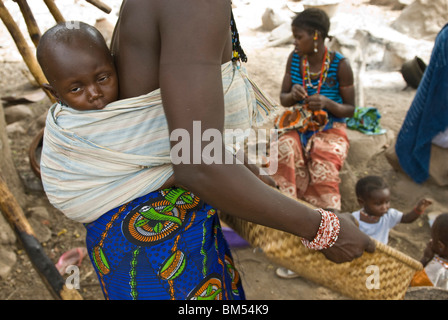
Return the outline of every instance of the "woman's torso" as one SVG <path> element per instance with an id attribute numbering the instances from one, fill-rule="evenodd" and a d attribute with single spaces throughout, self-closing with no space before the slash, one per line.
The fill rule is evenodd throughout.
<path id="1" fill-rule="evenodd" d="M 161 42 L 159 28 L 160 13 L 158 13 L 157 5 L 153 5 L 151 1 L 141 3 L 137 6 L 140 12 L 129 12 L 133 10 L 131 3 L 124 1 L 121 8 L 120 15 L 115 28 L 111 45 L 111 51 L 114 56 L 119 79 L 120 93 L 120 99 L 143 95 L 159 88 L 159 73 Z M 222 64 L 231 60 L 232 54 L 232 41 L 230 29 L 227 43 L 223 46 L 222 57 Z M 126 21 L 129 17 L 132 17 L 132 21 Z M 173 8 L 175 12 L 179 8 Z"/>
<path id="2" fill-rule="evenodd" d="M 320 89 L 320 94 L 325 96 L 330 99 L 338 103 L 343 103 L 343 101 L 339 91 L 339 86 L 338 75 L 339 65 L 340 61 L 345 58 L 340 53 L 336 52 L 330 52 L 331 58 L 331 62 L 327 72 L 326 78 Z M 293 53 L 291 64 L 291 77 L 292 85 L 297 84 L 302 85 L 302 87 L 304 83 L 303 78 L 303 72 L 301 67 L 302 59 L 297 53 Z M 312 86 L 306 85 L 307 92 L 309 96 L 313 95 L 317 93 L 317 85 L 318 87 L 320 76 L 310 78 Z"/>

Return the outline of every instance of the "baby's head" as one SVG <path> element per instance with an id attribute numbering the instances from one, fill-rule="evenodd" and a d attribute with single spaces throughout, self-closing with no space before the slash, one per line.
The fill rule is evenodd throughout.
<path id="1" fill-rule="evenodd" d="M 431 229 L 432 243 L 432 251 L 438 255 L 443 258 L 448 259 L 448 212 L 441 214 L 435 219 Z"/>
<path id="2" fill-rule="evenodd" d="M 373 216 L 380 217 L 388 211 L 390 207 L 390 191 L 389 187 L 382 177 L 376 176 L 367 176 L 362 178 L 357 182 L 355 190 L 358 202 L 364 209 L 364 212 L 368 214 Z"/>
<path id="3" fill-rule="evenodd" d="M 94 27 L 82 22 L 62 22 L 46 31 L 39 42 L 36 53 L 38 61 L 49 83 L 43 86 L 61 103 L 78 110 L 95 110 L 104 108 L 108 104 L 118 99 L 118 79 L 112 56 L 101 33 Z"/>

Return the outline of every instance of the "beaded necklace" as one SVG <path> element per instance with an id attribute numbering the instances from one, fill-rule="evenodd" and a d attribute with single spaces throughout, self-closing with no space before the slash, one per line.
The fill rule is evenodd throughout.
<path id="1" fill-rule="evenodd" d="M 439 256 L 438 255 L 434 255 L 434 260 L 435 260 L 439 263 L 446 269 L 448 269 L 448 261 L 447 261 Z"/>
<path id="2" fill-rule="evenodd" d="M 319 73 L 315 73 L 315 75 L 320 74 L 320 76 L 319 81 L 317 85 L 313 85 L 311 81 L 311 75 L 313 75 L 310 71 L 309 67 L 309 63 L 307 58 L 306 56 L 303 58 L 302 73 L 303 88 L 307 91 L 307 88 L 310 88 L 317 89 L 317 94 L 319 94 L 322 85 L 325 81 L 327 76 L 331 60 L 328 51 L 327 47 L 325 47 L 325 52 L 324 57 L 322 63 L 321 70 Z"/>
<path id="3" fill-rule="evenodd" d="M 381 218 L 377 216 L 373 216 L 368 214 L 362 209 L 360 212 L 361 215 L 364 219 L 361 220 L 364 221 L 368 223 L 377 223 L 380 219 Z"/>

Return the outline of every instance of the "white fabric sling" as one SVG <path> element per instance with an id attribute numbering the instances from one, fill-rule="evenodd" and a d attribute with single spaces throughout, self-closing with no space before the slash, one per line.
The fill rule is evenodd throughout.
<path id="1" fill-rule="evenodd" d="M 41 176 L 44 189 L 50 202 L 69 218 L 83 223 L 87 223 L 95 220 L 104 213 L 123 204 L 160 188 L 173 172 L 170 156 L 170 146 L 169 133 L 159 88 L 151 93 L 137 97 L 113 102 L 101 110 L 78 111 L 55 103 L 49 110 L 46 122 L 41 160 Z M 222 72 L 225 106 L 225 129 L 237 129 L 243 136 L 248 129 L 263 122 L 272 117 L 276 106 L 270 103 L 269 99 L 259 99 L 262 94 L 257 87 L 247 78 L 245 69 L 236 63 L 229 62 L 222 65 Z M 236 137 L 238 142 L 242 137 Z"/>

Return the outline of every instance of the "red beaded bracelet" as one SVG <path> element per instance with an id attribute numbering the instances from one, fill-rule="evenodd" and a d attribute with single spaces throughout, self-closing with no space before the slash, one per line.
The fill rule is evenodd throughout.
<path id="1" fill-rule="evenodd" d="M 415 208 L 414 206 L 413 210 L 417 215 L 421 215 L 424 213 L 424 209 L 423 211 L 418 211 L 416 206 Z"/>
<path id="2" fill-rule="evenodd" d="M 303 245 L 310 249 L 317 250 L 321 250 L 329 248 L 334 245 L 334 244 L 338 238 L 338 236 L 340 229 L 340 224 L 337 215 L 330 211 L 326 211 L 320 208 L 315 210 L 319 211 L 321 214 L 321 220 L 319 228 L 315 237 L 311 242 L 306 239 L 302 239 Z"/>

